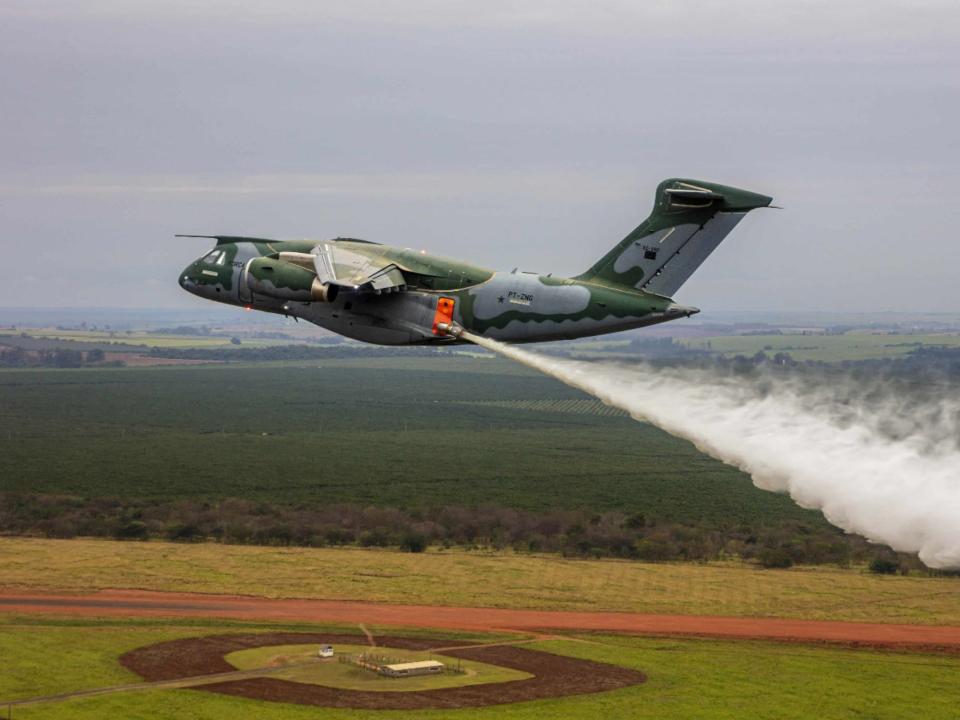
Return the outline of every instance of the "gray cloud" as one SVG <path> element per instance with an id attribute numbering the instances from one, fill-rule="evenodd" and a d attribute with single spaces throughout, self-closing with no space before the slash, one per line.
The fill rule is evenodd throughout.
<path id="1" fill-rule="evenodd" d="M 681 292 L 680 299 L 705 308 L 853 310 L 958 309 L 955 195 L 960 191 L 960 147 L 953 137 L 960 120 L 960 7 L 954 2 L 818 2 L 634 3 L 284 2 L 57 3 L 13 1 L 0 8 L 0 84 L 5 100 L 0 126 L 0 224 L 8 263 L 29 263 L 43 247 L 45 272 L 17 277 L 0 288 L 0 304 L 191 305 L 174 283 L 140 283 L 144 274 L 167 280 L 204 248 L 170 238 L 173 232 L 232 232 L 284 237 L 352 235 L 455 255 L 493 266 L 571 273 L 581 271 L 647 214 L 655 182 L 669 175 L 702 177 L 774 194 L 787 210 L 752 215 Z"/>

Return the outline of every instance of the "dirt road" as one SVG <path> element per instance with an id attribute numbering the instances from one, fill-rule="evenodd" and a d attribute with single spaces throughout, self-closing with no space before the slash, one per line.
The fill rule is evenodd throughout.
<path id="1" fill-rule="evenodd" d="M 960 653 L 960 627 L 708 616 L 660 615 L 613 612 L 583 612 L 405 605 L 324 600 L 280 599 L 234 596 L 115 590 L 86 595 L 0 593 L 0 612 L 111 616 L 197 617 L 343 623 L 485 631 L 500 630 L 600 631 L 646 635 L 691 636 L 838 644 L 852 646 Z"/>

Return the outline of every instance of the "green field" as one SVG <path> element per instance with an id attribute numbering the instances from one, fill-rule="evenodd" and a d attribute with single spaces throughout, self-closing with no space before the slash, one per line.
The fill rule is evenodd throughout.
<path id="1" fill-rule="evenodd" d="M 118 664 L 119 656 L 138 647 L 179 638 L 229 632 L 245 632 L 253 630 L 288 631 L 326 631 L 358 633 L 356 626 L 305 624 L 256 623 L 180 619 L 170 620 L 141 618 L 126 620 L 21 616 L 0 614 L 0 652 L 4 665 L 0 678 L 0 708 L 7 701 L 137 683 L 143 679 Z M 406 637 L 423 635 L 457 639 L 467 643 L 496 641 L 520 637 L 516 635 L 492 635 L 447 631 L 405 630 Z M 374 633 L 381 630 L 373 626 Z"/>
<path id="2" fill-rule="evenodd" d="M 604 408 L 583 394 L 506 361 L 440 355 L 406 359 L 397 357 L 265 365 L 63 370 L 13 370 L 0 373 L 0 490 L 68 494 L 86 497 L 217 499 L 236 497 L 280 503 L 354 503 L 406 507 L 491 504 L 533 510 L 564 508 L 640 512 L 665 520 L 718 523 L 799 521 L 825 526 L 820 514 L 800 509 L 786 497 L 755 489 L 747 475 L 699 453 L 691 444 Z"/>
<path id="3" fill-rule="evenodd" d="M 826 362 L 852 361 L 903 357 L 920 347 L 939 347 L 960 348 L 960 333 L 922 334 L 876 334 L 865 332 L 848 332 L 843 334 L 730 335 L 702 338 L 682 339 L 676 341 L 692 349 L 709 350 L 729 357 L 737 355 L 751 356 L 761 351 L 771 356 L 779 352 L 786 352 L 796 361 L 812 360 Z"/>
<path id="4" fill-rule="evenodd" d="M 332 658 L 327 661 L 317 661 L 317 645 L 281 645 L 247 649 L 228 654 L 225 658 L 231 665 L 242 670 L 288 665 L 293 667 L 270 675 L 276 678 L 354 690 L 393 692 L 413 691 L 522 680 L 533 676 L 528 673 L 475 661 L 464 660 L 426 651 L 412 651 L 380 646 L 375 647 L 337 643 L 335 647 L 336 655 L 357 656 L 370 654 L 386 658 L 386 662 L 411 662 L 423 660 L 437 660 L 461 672 L 399 679 L 384 676 Z"/>
<path id="5" fill-rule="evenodd" d="M 399 719 L 426 717 L 471 720 L 556 717 L 573 718 L 678 718 L 890 718 L 955 718 L 960 696 L 955 679 L 960 671 L 960 658 L 828 649 L 771 643 L 652 639 L 618 636 L 581 635 L 538 641 L 524 647 L 640 669 L 649 676 L 646 684 L 606 693 L 485 708 L 423 712 L 331 710 L 225 697 L 194 690 L 170 689 L 139 690 L 15 707 L 10 711 L 13 718 L 97 720 L 107 717 L 166 719 L 209 719 L 251 717 L 266 719 L 333 718 L 340 720 Z M 0 625 L 0 639 L 5 671 L 0 674 L 0 699 L 9 701 L 40 695 L 138 682 L 139 678 L 120 667 L 116 659 L 128 649 L 168 639 L 231 631 L 272 630 L 282 626 L 154 621 L 57 620 L 8 617 Z M 283 625 L 282 629 L 315 631 L 320 628 L 308 625 Z"/>

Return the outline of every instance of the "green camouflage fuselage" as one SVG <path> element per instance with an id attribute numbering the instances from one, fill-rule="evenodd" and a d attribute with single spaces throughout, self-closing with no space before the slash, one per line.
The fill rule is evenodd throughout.
<path id="1" fill-rule="evenodd" d="M 180 286 L 199 297 L 303 319 L 350 338 L 380 344 L 395 345 L 456 342 L 443 328 L 456 325 L 474 334 L 511 342 L 532 342 L 583 337 L 641 327 L 693 314 L 697 309 L 679 306 L 669 297 L 749 209 L 767 205 L 771 198 L 727 187 L 695 181 L 671 180 L 661 183 L 653 214 L 592 268 L 574 279 L 522 272 L 498 272 L 443 257 L 354 239 L 277 241 L 255 238 L 219 236 L 215 249 L 186 268 L 180 275 Z"/>

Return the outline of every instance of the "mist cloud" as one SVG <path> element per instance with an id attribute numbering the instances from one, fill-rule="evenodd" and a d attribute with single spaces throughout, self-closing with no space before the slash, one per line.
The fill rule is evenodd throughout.
<path id="1" fill-rule="evenodd" d="M 948 393 L 926 399 L 918 408 L 916 400 L 872 382 L 837 376 L 818 384 L 770 374 L 758 376 L 723 375 L 704 369 L 558 359 L 471 335 L 473 341 L 552 376 L 691 442 L 700 450 L 750 474 L 755 485 L 765 490 L 784 492 L 804 507 L 821 510 L 833 525 L 904 552 L 914 552 L 931 568 L 960 568 L 960 424 L 960 400 Z"/>

